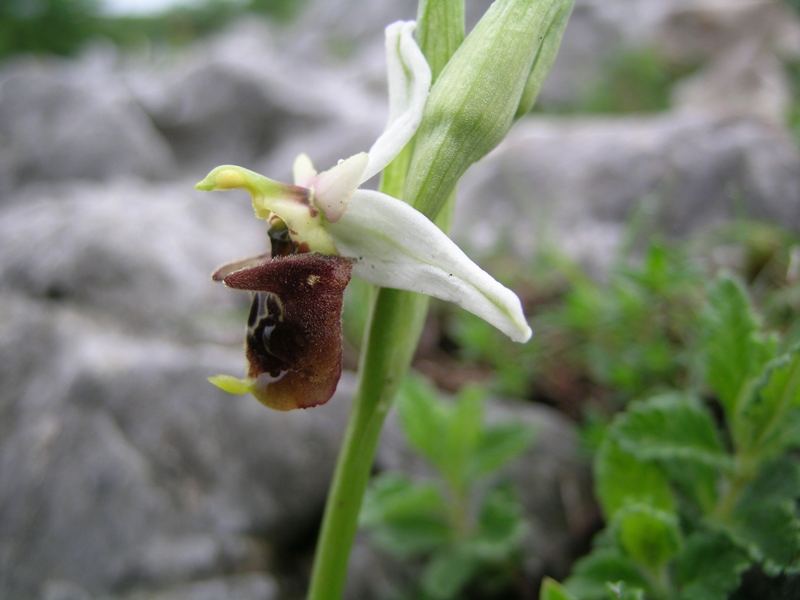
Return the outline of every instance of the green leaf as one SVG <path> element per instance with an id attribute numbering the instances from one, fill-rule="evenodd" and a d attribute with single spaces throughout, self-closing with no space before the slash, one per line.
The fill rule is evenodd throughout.
<path id="1" fill-rule="evenodd" d="M 418 484 L 412 482 L 402 475 L 386 474 L 375 478 L 365 496 L 360 517 L 361 526 L 373 530 L 373 538 L 379 546 L 394 554 L 405 557 L 417 555 L 433 550 L 449 543 L 452 538 L 452 532 L 447 519 L 447 505 L 437 487 L 432 484 Z"/>
<path id="2" fill-rule="evenodd" d="M 472 480 L 497 471 L 522 454 L 530 445 L 535 435 L 533 426 L 521 423 L 514 422 L 495 425 L 485 428 L 472 457 L 468 469 L 468 478 Z"/>
<path id="3" fill-rule="evenodd" d="M 730 418 L 736 414 L 740 396 L 744 392 L 748 380 L 755 376 L 774 353 L 774 346 L 767 343 L 759 333 L 759 322 L 751 308 L 749 300 L 741 283 L 729 277 L 721 277 L 710 287 L 708 299 L 709 303 L 703 314 L 702 322 L 703 344 L 706 360 L 706 374 L 708 383 L 718 396 Z"/>
<path id="4" fill-rule="evenodd" d="M 423 573 L 421 583 L 423 591 L 429 596 L 437 600 L 443 600 L 454 598 L 460 591 L 478 572 L 480 564 L 477 558 L 461 551 L 457 547 L 446 549 L 436 553 L 427 565 Z"/>
<path id="5" fill-rule="evenodd" d="M 573 574 L 564 582 L 564 588 L 572 595 L 583 600 L 604 600 L 608 599 L 607 583 L 625 582 L 634 588 L 642 588 L 647 594 L 651 589 L 647 580 L 635 562 L 622 554 L 615 548 L 594 549 L 588 556 L 576 562 L 573 568 Z"/>
<path id="6" fill-rule="evenodd" d="M 618 417 L 613 434 L 623 448 L 645 462 L 657 460 L 665 472 L 668 479 L 675 482 L 681 491 L 705 511 L 711 510 L 717 501 L 717 482 L 721 468 L 727 471 L 732 470 L 732 460 L 729 454 L 724 450 L 711 415 L 696 401 L 688 395 L 674 393 L 658 396 L 631 406 L 626 413 Z"/>
<path id="7" fill-rule="evenodd" d="M 718 532 L 697 532 L 686 539 L 682 548 L 675 560 L 675 576 L 680 588 L 679 600 L 727 600 L 732 592 L 738 588 L 742 573 L 749 568 L 751 562 L 746 552 L 732 543 L 726 535 Z"/>
<path id="8" fill-rule="evenodd" d="M 539 600 L 578 600 L 576 597 L 569 594 L 563 586 L 554 580 L 548 577 L 545 577 L 540 588 Z"/>
<path id="9" fill-rule="evenodd" d="M 422 50 L 431 68 L 432 76 L 434 81 L 465 37 L 464 24 L 464 0 L 422 0 L 418 3 L 417 26 L 415 33 L 415 39 Z"/>
<path id="10" fill-rule="evenodd" d="M 482 561 L 496 563 L 505 561 L 520 549 L 521 543 L 529 529 L 523 515 L 523 509 L 510 486 L 491 489 L 485 497 L 478 521 L 478 534 L 468 542 L 472 552 L 478 556 Z"/>
<path id="11" fill-rule="evenodd" d="M 646 505 L 639 504 L 626 507 L 615 515 L 613 526 L 617 532 L 620 545 L 630 557 L 646 567 L 652 573 L 657 572 L 678 552 L 681 542 L 681 534 L 679 529 L 677 517 L 673 514 L 658 510 Z"/>
<path id="12" fill-rule="evenodd" d="M 481 438 L 483 425 L 483 400 L 484 392 L 478 388 L 468 387 L 458 395 L 456 402 L 452 409 L 445 434 L 443 459 L 437 465 L 448 481 L 456 489 L 463 489 L 467 484 L 467 472 L 468 464 Z"/>
<path id="13" fill-rule="evenodd" d="M 738 542 L 745 546 L 755 559 L 762 562 L 767 574 L 776 574 L 785 569 L 794 569 L 800 567 L 800 521 L 797 514 L 797 500 L 800 496 L 800 465 L 795 458 L 784 457 L 773 461 L 762 468 L 757 477 L 745 486 L 736 503 L 731 519 L 730 530 Z"/>
<path id="14" fill-rule="evenodd" d="M 613 583 L 609 582 L 606 585 L 608 596 L 609 600 L 645 600 L 644 590 L 640 588 L 631 586 L 623 581 Z"/>
<path id="15" fill-rule="evenodd" d="M 669 513 L 675 513 L 674 502 L 668 481 L 664 472 L 656 463 L 642 461 L 629 451 L 623 449 L 616 438 L 613 425 L 598 452 L 595 463 L 596 492 L 607 519 L 611 520 L 616 512 L 628 505 L 637 504 L 645 504 Z"/>
<path id="16" fill-rule="evenodd" d="M 623 448 L 645 461 L 656 459 L 666 461 L 677 459 L 696 462 L 714 467 L 729 466 L 730 458 L 723 449 L 712 417 L 698 404 L 688 397 L 680 394 L 670 394 L 655 397 L 647 401 L 633 405 L 621 419 L 616 430 L 616 436 Z"/>
<path id="17" fill-rule="evenodd" d="M 736 433 L 741 452 L 761 458 L 774 458 L 796 443 L 799 436 L 796 411 L 800 408 L 800 346 L 795 346 L 791 350 L 767 364 L 761 376 L 740 409 L 741 417 L 737 419 Z"/>
<path id="18" fill-rule="evenodd" d="M 800 406 L 790 410 L 782 420 L 782 423 L 773 443 L 775 447 L 779 447 L 785 449 L 790 449 L 800 447 Z"/>
<path id="19" fill-rule="evenodd" d="M 436 465 L 440 464 L 444 455 L 444 440 L 447 433 L 448 417 L 448 407 L 438 399 L 437 391 L 429 384 L 420 378 L 414 377 L 407 377 L 402 386 L 396 401 L 397 409 L 406 435 L 411 445 L 430 461 Z"/>
<path id="20" fill-rule="evenodd" d="M 674 459 L 663 464 L 667 477 L 673 485 L 676 495 L 682 495 L 689 502 L 699 509 L 701 514 L 707 514 L 713 511 L 719 499 L 719 484 L 722 475 L 718 469 L 694 460 Z M 690 505 L 684 505 L 688 509 Z"/>

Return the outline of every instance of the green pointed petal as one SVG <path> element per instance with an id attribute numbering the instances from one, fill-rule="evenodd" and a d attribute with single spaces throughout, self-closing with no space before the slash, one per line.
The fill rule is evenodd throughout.
<path id="1" fill-rule="evenodd" d="M 322 224 L 319 210 L 310 203 L 310 190 L 305 188 L 281 183 L 239 166 L 225 165 L 213 169 L 195 188 L 202 191 L 222 191 L 234 189 L 243 189 L 250 192 L 256 217 L 262 219 L 269 219 L 273 213 L 282 219 L 289 228 L 293 241 L 305 251 L 318 252 L 324 254 L 337 254 L 336 249 Z"/>
<path id="2" fill-rule="evenodd" d="M 425 216 L 405 203 L 382 193 L 359 189 L 351 200 L 347 210 L 339 221 L 327 225 L 328 230 L 342 256 L 355 259 L 353 275 L 378 286 L 419 292 L 452 302 L 486 320 L 517 342 L 525 342 L 531 337 L 532 332 L 524 316 L 519 298 L 478 266 L 445 234 Z"/>
<path id="3" fill-rule="evenodd" d="M 245 379 L 241 379 L 228 375 L 218 375 L 207 378 L 209 382 L 226 392 L 239 395 L 244 394 L 251 393 L 253 388 L 253 384 L 252 380 Z"/>

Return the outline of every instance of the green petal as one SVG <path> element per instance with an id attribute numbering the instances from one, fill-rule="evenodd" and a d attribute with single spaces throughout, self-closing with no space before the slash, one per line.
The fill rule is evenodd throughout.
<path id="1" fill-rule="evenodd" d="M 290 230 L 292 239 L 305 252 L 309 251 L 333 255 L 337 254 L 335 247 L 323 226 L 320 211 L 310 202 L 311 191 L 303 187 L 281 183 L 239 166 L 225 165 L 213 169 L 195 188 L 202 191 L 222 191 L 234 189 L 243 189 L 250 192 L 256 217 L 262 219 L 269 219 L 274 213 L 284 221 Z"/>
<path id="2" fill-rule="evenodd" d="M 219 388 L 229 393 L 238 395 L 250 393 L 252 389 L 252 380 L 241 379 L 228 375 L 217 375 L 208 378 L 208 381 Z"/>

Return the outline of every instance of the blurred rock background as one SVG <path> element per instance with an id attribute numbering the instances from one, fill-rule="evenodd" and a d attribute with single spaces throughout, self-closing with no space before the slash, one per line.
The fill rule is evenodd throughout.
<path id="1" fill-rule="evenodd" d="M 253 3 L 254 13 L 210 3 L 207 12 L 175 11 L 155 31 L 145 18 L 109 20 L 103 34 L 68 39 L 75 16 L 53 12 L 62 2 L 8 3 L 1 9 L 0 134 L 0 598 L 58 600 L 107 599 L 288 599 L 301 598 L 327 487 L 355 379 L 346 371 L 336 396 L 323 408 L 287 414 L 272 413 L 246 398 L 226 396 L 204 381 L 209 374 L 242 372 L 241 340 L 247 297 L 211 284 L 208 274 L 222 262 L 263 250 L 266 236 L 244 196 L 200 194 L 192 185 L 219 163 L 236 163 L 287 181 L 295 154 L 305 150 L 320 168 L 368 147 L 381 130 L 386 114 L 382 29 L 393 20 L 415 18 L 415 1 L 321 0 L 283 4 Z M 558 60 L 534 113 L 517 124 L 503 144 L 466 174 L 461 186 L 454 236 L 476 259 L 504 251 L 525 260 L 552 243 L 602 277 L 621 241 L 628 216 L 643 206 L 663 234 L 685 236 L 743 215 L 800 227 L 800 99 L 800 13 L 781 0 L 578 0 Z M 573 423 L 551 408 L 517 403 L 493 408 L 539 424 L 537 442 L 513 473 L 535 535 L 528 546 L 526 577 L 564 576 L 593 518 L 587 458 L 580 453 Z M 349 597 L 381 599 L 403 574 L 363 540 L 355 547 Z M 377 467 L 416 468 L 394 420 L 390 418 Z M 469 24 L 474 23 L 490 2 L 467 0 Z M 22 10 L 36 4 L 48 19 Z M 36 32 L 52 46 L 36 46 Z"/>

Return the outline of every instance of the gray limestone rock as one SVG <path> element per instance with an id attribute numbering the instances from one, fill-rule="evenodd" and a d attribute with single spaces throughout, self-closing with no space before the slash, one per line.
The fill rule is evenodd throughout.
<path id="1" fill-rule="evenodd" d="M 352 388 L 347 376 L 325 410 L 278 413 L 266 410 L 251 398 L 230 397 L 204 381 L 215 372 L 237 372 L 242 365 L 241 350 L 199 345 L 182 345 L 168 339 L 134 337 L 73 308 L 5 293 L 0 296 L 0 361 L 4 368 L 0 408 L 0 594 L 5 598 L 37 598 L 52 583 L 65 582 L 98 597 L 160 591 L 188 582 L 217 578 L 230 573 L 267 570 L 269 545 L 293 537 L 317 519 L 324 499 Z"/>
<path id="2" fill-rule="evenodd" d="M 115 321 L 118 327 L 158 331 L 167 326 L 179 337 L 207 337 L 214 331 L 208 325 L 217 321 L 219 334 L 224 336 L 232 319 L 247 306 L 247 294 L 234 292 L 210 281 L 210 273 L 223 262 L 265 252 L 268 248 L 265 226 L 252 218 L 249 196 L 241 193 L 213 194 L 194 191 L 190 180 L 158 185 L 135 180 L 119 180 L 107 183 L 69 183 L 29 186 L 15 192 L 8 208 L 0 212 L 0 290 L 13 290 L 37 299 L 48 299 L 81 307 Z"/>
<path id="3" fill-rule="evenodd" d="M 140 106 L 131 95 L 116 71 L 114 55 L 103 52 L 78 61 L 19 59 L 6 64 L 0 70 L 0 167 L 3 177 L 0 186 L 0 198 L 19 185 L 33 181 L 73 179 L 107 180 L 123 175 L 150 179 L 165 178 L 175 165 L 171 150 Z"/>
<path id="4" fill-rule="evenodd" d="M 800 224 L 800 153 L 794 141 L 783 131 L 757 120 L 682 113 L 610 119 L 586 118 L 531 118 L 519 122 L 502 144 L 462 178 L 453 235 L 458 241 L 478 251 L 509 250 L 523 257 L 549 245 L 600 270 L 607 267 L 620 240 L 626 219 L 643 205 L 655 230 L 672 236 L 688 236 L 738 216 L 775 221 L 796 229 Z"/>

